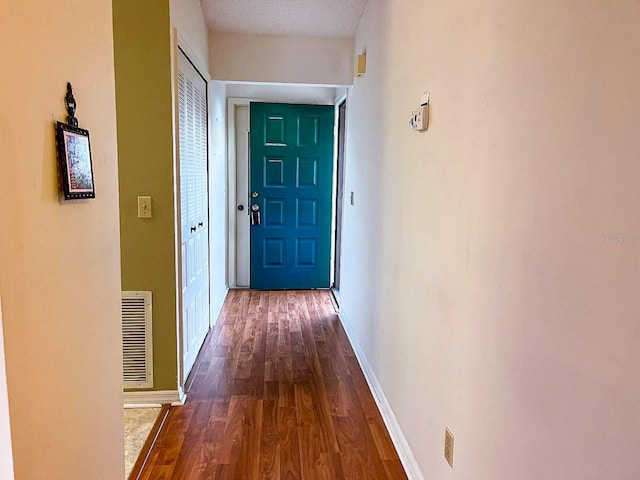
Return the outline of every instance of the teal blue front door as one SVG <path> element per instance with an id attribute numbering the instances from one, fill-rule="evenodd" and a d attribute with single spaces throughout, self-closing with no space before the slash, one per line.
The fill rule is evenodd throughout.
<path id="1" fill-rule="evenodd" d="M 251 246 L 251 289 L 295 289 L 328 288 L 330 284 L 333 147 L 334 108 L 330 106 L 250 103 L 250 170 Z"/>

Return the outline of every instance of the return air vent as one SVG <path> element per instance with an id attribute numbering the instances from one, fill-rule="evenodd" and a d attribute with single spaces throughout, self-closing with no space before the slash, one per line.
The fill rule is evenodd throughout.
<path id="1" fill-rule="evenodd" d="M 123 359 L 123 388 L 153 388 L 152 324 L 152 292 L 140 292 L 128 291 L 122 293 L 122 337 Z"/>

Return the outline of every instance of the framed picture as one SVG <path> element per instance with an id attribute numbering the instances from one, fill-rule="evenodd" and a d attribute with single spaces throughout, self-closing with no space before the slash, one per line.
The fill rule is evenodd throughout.
<path id="1" fill-rule="evenodd" d="M 95 198 L 95 193 L 89 134 L 88 130 L 56 121 L 56 135 L 57 153 L 60 169 L 64 199 L 80 199 Z"/>

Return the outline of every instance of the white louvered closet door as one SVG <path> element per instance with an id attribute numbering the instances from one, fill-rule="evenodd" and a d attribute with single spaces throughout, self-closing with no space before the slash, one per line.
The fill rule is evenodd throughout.
<path id="1" fill-rule="evenodd" d="M 182 334 L 184 378 L 188 375 L 209 329 L 209 266 L 208 219 L 207 102 L 207 84 L 181 51 L 179 57 L 179 83 L 178 87 L 179 119 L 179 143 L 181 238 L 182 292 Z"/>

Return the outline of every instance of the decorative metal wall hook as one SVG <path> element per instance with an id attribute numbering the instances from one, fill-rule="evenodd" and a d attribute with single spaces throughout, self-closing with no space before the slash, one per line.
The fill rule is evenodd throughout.
<path id="1" fill-rule="evenodd" d="M 71 126 L 78 127 L 78 121 L 75 116 L 75 112 L 77 107 L 76 101 L 73 95 L 72 86 L 69 81 L 67 84 L 67 92 L 65 98 L 65 104 L 68 114 L 67 120 L 67 124 Z"/>
<path id="2" fill-rule="evenodd" d="M 67 90 L 64 100 L 68 115 L 66 123 L 56 122 L 56 141 L 60 183 L 61 190 L 64 195 L 65 200 L 95 198 L 94 180 L 89 135 L 89 131 L 78 127 L 78 120 L 75 116 L 77 105 L 73 92 L 71 83 L 67 83 Z"/>

